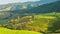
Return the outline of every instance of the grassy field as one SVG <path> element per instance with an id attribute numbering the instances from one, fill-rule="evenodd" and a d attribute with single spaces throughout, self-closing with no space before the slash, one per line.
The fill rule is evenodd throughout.
<path id="1" fill-rule="evenodd" d="M 30 31 L 20 30 L 22 31 L 18 30 L 12 30 L 5 28 L 0 28 L 0 34 L 41 34 L 41 33 Z"/>

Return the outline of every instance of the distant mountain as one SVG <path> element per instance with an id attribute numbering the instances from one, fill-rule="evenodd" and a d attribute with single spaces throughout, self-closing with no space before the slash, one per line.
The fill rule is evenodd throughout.
<path id="1" fill-rule="evenodd" d="M 0 11 L 10 11 L 23 9 L 31 9 L 32 7 L 36 7 L 40 5 L 48 3 L 55 2 L 57 0 L 49 0 L 51 1 L 46 0 L 42 0 L 40 1 L 32 2 L 28 2 L 20 3 L 22 2 L 16 3 L 7 4 L 3 5 L 0 5 Z"/>
<path id="2" fill-rule="evenodd" d="M 20 3 L 16 3 L 4 5 L 0 5 L 0 21 L 1 19 L 5 21 L 6 20 L 13 19 L 11 18 L 16 18 L 17 16 L 21 16 L 22 13 L 23 15 L 26 14 L 38 14 L 43 13 L 56 12 L 60 12 L 60 1 L 58 1 L 50 3 L 42 4 L 42 6 L 40 2 L 30 2 Z M 35 5 L 35 3 L 36 3 L 36 4 Z"/>
<path id="3" fill-rule="evenodd" d="M 14 15 L 14 13 L 19 12 L 20 14 L 20 10 L 22 13 L 22 10 L 27 10 L 31 9 L 35 7 L 38 7 L 40 3 L 40 1 L 36 1 L 38 2 L 31 2 L 19 3 L 13 3 L 4 5 L 0 5 L 0 17 L 1 15 L 0 20 L 2 18 L 6 18 L 11 16 L 12 12 Z M 19 10 L 19 11 L 18 12 L 18 10 Z"/>
<path id="4" fill-rule="evenodd" d="M 40 5 L 40 1 L 36 1 L 38 2 L 31 2 L 19 3 L 13 3 L 4 5 L 0 5 L 0 11 L 9 11 L 12 10 L 10 11 L 16 10 L 20 9 L 18 10 L 23 9 L 29 9 L 33 7 L 36 7 Z"/>
<path id="5" fill-rule="evenodd" d="M 30 13 L 43 13 L 54 12 L 60 12 L 60 1 L 56 1 L 56 2 L 45 4 L 39 6 L 31 9 L 29 10 L 27 10 L 29 14 Z"/>
<path id="6" fill-rule="evenodd" d="M 20 13 L 18 14 L 25 13 L 43 13 L 54 12 L 60 12 L 60 1 L 56 1 L 56 2 L 44 4 L 37 7 L 32 8 L 30 9 L 18 10 L 10 11 L 13 13 Z"/>
<path id="7" fill-rule="evenodd" d="M 38 13 L 42 13 L 55 12 L 60 12 L 60 1 L 56 1 L 56 2 L 49 3 L 41 5 L 38 5 L 41 3 L 37 2 L 36 4 L 32 2 L 30 3 L 31 2 L 27 3 L 27 2 L 22 4 L 20 3 L 14 3 L 16 4 L 12 3 L 14 4 L 1 5 L 0 6 L 0 12 L 2 12 L 2 14 L 0 14 L 1 16 L 3 14 L 9 18 L 9 17 L 13 16 L 17 16 L 17 13 L 19 15 L 20 14 L 24 14 L 29 13 L 27 14 Z M 6 13 L 8 12 L 8 16 L 5 14 Z M 6 12 L 4 13 L 4 10 Z"/>

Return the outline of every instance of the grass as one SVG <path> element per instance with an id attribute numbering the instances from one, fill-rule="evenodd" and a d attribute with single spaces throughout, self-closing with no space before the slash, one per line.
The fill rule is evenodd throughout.
<path id="1" fill-rule="evenodd" d="M 41 33 L 40 33 L 32 31 L 20 30 L 12 30 L 5 28 L 0 28 L 0 34 L 43 34 Z"/>

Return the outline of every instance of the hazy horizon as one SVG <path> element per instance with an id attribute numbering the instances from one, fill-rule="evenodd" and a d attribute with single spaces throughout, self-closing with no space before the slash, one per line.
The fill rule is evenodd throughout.
<path id="1" fill-rule="evenodd" d="M 32 2 L 41 1 L 39 0 L 0 0 L 0 5 L 11 3 L 15 3 L 22 2 Z"/>
<path id="2" fill-rule="evenodd" d="M 2 5 L 12 3 L 17 3 L 22 2 L 20 3 L 29 2 L 35 2 L 39 1 L 43 3 L 43 4 L 46 3 L 57 1 L 58 0 L 0 0 L 0 5 Z"/>

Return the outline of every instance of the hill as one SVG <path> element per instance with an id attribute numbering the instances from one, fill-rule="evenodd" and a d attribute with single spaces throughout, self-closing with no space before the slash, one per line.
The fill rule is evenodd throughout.
<path id="1" fill-rule="evenodd" d="M 34 12 L 36 15 L 38 13 L 60 12 L 60 1 L 56 1 L 57 2 L 47 3 L 47 4 L 40 5 L 38 4 L 39 2 L 29 2 L 30 3 L 26 2 L 26 3 L 22 3 L 21 5 L 20 3 L 15 3 L 15 4 L 2 5 L 0 7 L 2 7 L 2 8 L 0 8 L 0 9 L 2 9 L 2 10 L 0 10 L 0 12 L 2 12 L 1 16 L 2 15 L 3 18 L 5 17 L 6 18 L 6 16 L 9 18 L 10 17 L 13 16 L 13 15 L 18 14 L 19 15 L 19 14 L 26 14 L 27 13 L 27 14 L 33 14 Z M 6 15 L 6 13 L 9 13 Z M 33 7 L 30 6 L 32 5 Z M 36 5 L 35 3 L 37 3 Z M 4 14 L 3 16 L 2 14 Z M 34 7 L 34 6 L 36 6 Z M 4 16 L 5 15 L 5 16 Z"/>
<path id="2" fill-rule="evenodd" d="M 55 12 L 60 12 L 60 1 L 56 1 L 56 2 L 49 3 L 41 5 L 40 6 L 29 9 L 25 9 L 19 10 L 20 9 L 16 10 L 11 11 L 11 13 L 17 13 L 21 14 L 28 13 L 44 13 Z"/>
<path id="3" fill-rule="evenodd" d="M 10 9 L 11 7 L 9 7 L 10 6 L 10 4 L 9 5 L 7 5 L 7 8 L 5 9 L 4 10 L 8 9 L 9 11 L 2 11 L 0 10 L 0 12 L 1 14 L 0 15 L 1 17 L 0 17 L 0 23 L 4 22 L 3 23 L 7 23 L 8 22 L 8 20 L 15 19 L 17 18 L 17 16 L 20 16 L 21 17 L 23 16 L 23 17 L 26 17 L 24 15 L 28 14 L 27 15 L 35 15 L 35 14 L 40 14 L 40 13 L 43 14 L 43 13 L 46 13 L 46 14 L 48 13 L 51 12 L 52 15 L 54 14 L 52 12 L 60 12 L 60 1 L 57 1 L 52 3 L 44 4 L 37 7 L 35 7 L 30 9 L 22 9 L 20 10 L 18 6 L 20 6 L 20 4 L 16 4 L 16 5 L 15 4 L 12 4 L 13 5 L 13 7 L 18 7 L 18 8 L 16 8 L 16 10 L 15 9 L 14 10 L 12 9 L 12 10 Z M 57 13 L 57 15 L 60 13 Z M 28 3 L 29 5 L 30 3 Z M 16 5 L 18 5 L 16 6 Z M 23 3 L 24 4 L 24 3 Z M 15 5 L 15 6 L 14 6 Z M 49 14 L 48 14 L 49 15 Z M 55 15 L 55 14 L 54 15 Z"/>

